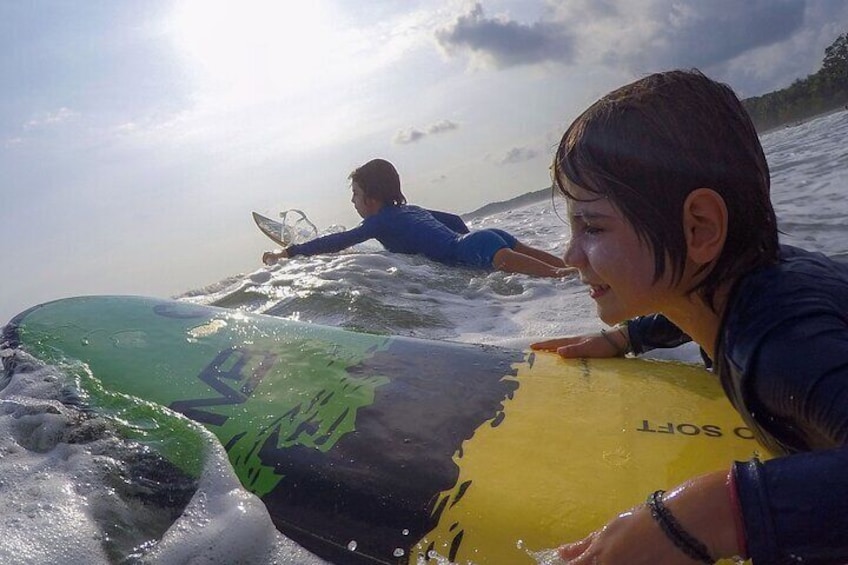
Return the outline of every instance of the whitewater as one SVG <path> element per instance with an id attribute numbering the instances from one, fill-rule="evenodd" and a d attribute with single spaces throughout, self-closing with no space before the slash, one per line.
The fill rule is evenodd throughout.
<path id="1" fill-rule="evenodd" d="M 198 563 L 323 563 L 276 531 L 260 500 L 241 488 L 220 445 L 208 434 L 206 464 L 199 481 L 175 485 L 160 481 L 146 449 L 121 438 L 105 420 L 81 416 L 79 405 L 67 396 L 74 377 L 67 367 L 49 366 L 0 345 L 3 378 L 0 384 L 0 557 L 3 564 L 58 563 Z M 523 348 L 539 338 L 590 332 L 602 327 L 586 289 L 575 277 L 557 280 L 449 267 L 418 257 L 386 253 L 377 242 L 367 242 L 339 254 L 289 260 L 268 268 L 257 263 L 257 269 L 181 295 L 178 300 L 375 333 Z M 761 136 L 772 173 L 772 198 L 778 216 L 782 242 L 848 259 L 848 198 L 848 112 L 842 111 Z M 504 229 L 529 245 L 561 254 L 568 238 L 564 201 L 546 191 L 486 207 L 465 217 L 471 229 L 493 227 Z M 699 357 L 693 346 L 655 354 L 697 364 Z M 550 560 L 549 552 L 541 551 L 539 561 Z"/>

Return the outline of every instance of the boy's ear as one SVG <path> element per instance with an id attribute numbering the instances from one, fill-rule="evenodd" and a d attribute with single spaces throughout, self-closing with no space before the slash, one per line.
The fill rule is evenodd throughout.
<path id="1" fill-rule="evenodd" d="M 713 261 L 718 258 L 723 248 L 727 235 L 728 211 L 724 200 L 715 190 L 708 188 L 698 188 L 690 193 L 685 200 L 683 208 L 683 223 L 689 259 L 697 264 L 704 265 Z"/>

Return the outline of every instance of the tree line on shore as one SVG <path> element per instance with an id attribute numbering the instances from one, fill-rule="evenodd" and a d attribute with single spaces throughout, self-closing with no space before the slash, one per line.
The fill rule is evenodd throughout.
<path id="1" fill-rule="evenodd" d="M 821 69 L 803 79 L 798 79 L 789 87 L 760 96 L 744 99 L 743 103 L 751 116 L 758 131 L 763 132 L 782 125 L 807 119 L 816 115 L 843 108 L 848 108 L 848 32 L 840 36 L 826 49 Z"/>

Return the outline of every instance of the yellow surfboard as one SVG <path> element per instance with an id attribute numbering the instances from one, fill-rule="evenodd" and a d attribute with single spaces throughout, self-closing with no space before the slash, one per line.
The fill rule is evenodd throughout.
<path id="1" fill-rule="evenodd" d="M 535 553 L 581 538 L 658 489 L 667 489 L 701 473 L 729 468 L 732 461 L 765 455 L 726 399 L 714 375 L 701 368 L 673 362 L 627 359 L 567 361 L 551 354 L 360 333 L 173 301 L 115 296 L 67 299 L 41 305 L 16 316 L 6 327 L 3 340 L 51 363 L 85 363 L 77 380 L 89 409 L 116 420 L 129 431 L 144 428 L 146 441 L 187 474 L 198 472 L 197 439 L 185 424 L 190 419 L 212 431 L 222 443 L 243 485 L 262 499 L 279 530 L 319 556 L 338 564 L 442 562 L 513 565 L 536 563 Z"/>

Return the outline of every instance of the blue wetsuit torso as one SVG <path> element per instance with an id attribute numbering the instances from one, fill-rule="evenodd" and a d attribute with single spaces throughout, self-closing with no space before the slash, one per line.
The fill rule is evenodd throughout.
<path id="1" fill-rule="evenodd" d="M 339 251 L 370 239 L 377 239 L 388 251 L 409 254 L 421 254 L 435 261 L 447 264 L 461 264 L 478 267 L 491 267 L 491 255 L 502 247 L 514 247 L 516 239 L 501 230 L 483 230 L 470 234 L 468 227 L 459 216 L 448 213 L 428 210 L 413 205 L 385 206 L 377 213 L 364 219 L 358 226 L 350 230 L 317 238 L 306 243 L 288 246 L 287 251 L 289 256 L 308 256 Z"/>
<path id="2" fill-rule="evenodd" d="M 744 276 L 733 288 L 717 342 L 715 368 L 727 395 L 763 445 L 776 454 L 790 455 L 763 462 L 736 463 L 734 469 L 745 526 L 749 554 L 756 563 L 848 563 L 848 267 L 818 254 L 783 245 L 779 263 Z M 628 327 L 635 352 L 663 346 L 677 346 L 689 338 L 662 316 L 649 316 L 630 321 Z"/>

